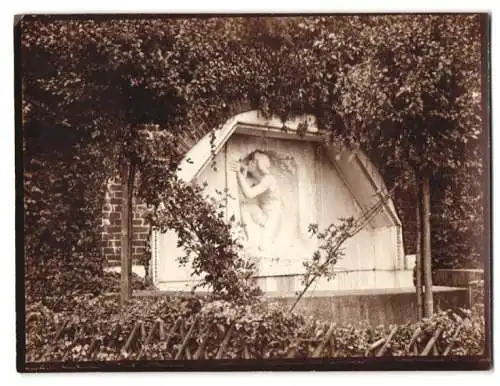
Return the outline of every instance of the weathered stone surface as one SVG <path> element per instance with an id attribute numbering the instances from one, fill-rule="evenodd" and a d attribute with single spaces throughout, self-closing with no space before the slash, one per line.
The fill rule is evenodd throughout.
<path id="1" fill-rule="evenodd" d="M 415 288 L 402 288 L 400 289 L 388 289 L 357 291 L 347 291 L 331 292 L 325 291 L 309 293 L 296 305 L 295 312 L 329 322 L 333 321 L 341 325 L 366 323 L 374 326 L 384 324 L 401 324 L 417 321 Z M 467 290 L 462 288 L 433 287 L 435 309 L 447 309 L 467 306 Z M 270 302 L 277 302 L 283 305 L 290 307 L 295 300 L 294 294 L 277 296 L 271 293 L 268 296 Z"/>
<path id="2" fill-rule="evenodd" d="M 436 285 L 442 286 L 463 287 L 467 287 L 470 282 L 484 279 L 484 270 L 480 269 L 439 269 L 433 271 L 433 284 Z"/>

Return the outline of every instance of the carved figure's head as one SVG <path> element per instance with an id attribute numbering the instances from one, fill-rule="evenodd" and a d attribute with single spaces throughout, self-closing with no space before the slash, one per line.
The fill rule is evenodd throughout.
<path id="1" fill-rule="evenodd" d="M 255 150 L 247 156 L 245 160 L 248 166 L 248 171 L 253 174 L 269 174 L 271 166 L 271 161 L 269 156 L 264 152 L 259 150 Z"/>

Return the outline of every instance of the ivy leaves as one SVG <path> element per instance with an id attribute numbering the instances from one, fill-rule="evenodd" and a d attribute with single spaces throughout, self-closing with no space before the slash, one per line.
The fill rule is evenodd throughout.
<path id="1" fill-rule="evenodd" d="M 386 160 L 395 164 L 403 161 L 431 168 L 460 157 L 460 152 L 453 150 L 455 143 L 476 137 L 479 127 L 479 100 L 470 96 L 480 90 L 480 43 L 478 39 L 479 21 L 478 16 L 458 15 L 388 15 L 374 16 L 255 18 L 216 18 L 92 20 L 26 20 L 23 25 L 23 47 L 27 55 L 44 55 L 49 68 L 33 67 L 33 60 L 22 62 L 27 75 L 34 75 L 37 85 L 27 80 L 29 89 L 37 87 L 58 98 L 61 113 L 72 105 L 100 100 L 100 113 L 132 118 L 138 114 L 155 123 L 166 122 L 172 129 L 183 120 L 210 130 L 226 119 L 228 101 L 245 99 L 254 107 L 286 119 L 290 115 L 308 113 L 329 117 L 330 122 L 338 115 L 342 116 L 340 128 L 327 123 L 325 129 L 333 130 L 340 140 L 360 142 L 365 149 L 376 148 L 382 143 L 389 143 Z M 395 126 L 406 140 L 398 142 L 392 132 L 382 129 L 388 125 Z M 126 103 L 108 104 L 103 97 L 113 95 Z M 374 132 L 385 135 L 374 139 Z M 443 140 L 448 141 L 447 146 L 439 146 Z M 164 115 L 160 106 L 171 113 Z M 404 149 L 394 157 L 396 149 Z M 192 130 L 189 126 L 183 125 L 184 130 Z"/>

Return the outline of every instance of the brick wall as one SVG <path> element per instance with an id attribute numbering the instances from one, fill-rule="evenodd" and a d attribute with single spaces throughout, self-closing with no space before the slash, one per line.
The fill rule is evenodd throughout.
<path id="1" fill-rule="evenodd" d="M 122 192 L 121 185 L 116 181 L 111 181 L 107 187 L 102 219 L 103 230 L 101 241 L 101 251 L 105 259 L 106 266 L 113 266 L 120 265 L 121 241 L 121 208 Z M 144 204 L 133 202 L 133 235 L 132 252 L 133 264 L 140 264 L 142 258 L 145 252 L 146 243 L 149 242 L 148 237 L 149 227 L 143 217 L 144 211 L 146 208 Z"/>

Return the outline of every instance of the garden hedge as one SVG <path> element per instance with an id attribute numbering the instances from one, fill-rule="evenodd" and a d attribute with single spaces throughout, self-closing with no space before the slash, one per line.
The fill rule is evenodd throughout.
<path id="1" fill-rule="evenodd" d="M 422 355 L 438 329 L 440 333 L 434 343 L 436 351 L 428 351 L 427 355 L 481 355 L 484 349 L 485 335 L 483 309 L 480 305 L 471 310 L 443 311 L 428 319 L 407 325 L 374 327 L 349 325 L 343 326 L 332 325 L 286 311 L 273 304 L 259 303 L 243 306 L 236 306 L 228 302 L 191 297 L 153 297 L 135 298 L 124 310 L 120 311 L 117 297 L 98 297 L 82 296 L 71 301 L 54 312 L 47 303 L 39 302 L 29 305 L 26 315 L 26 362 L 95 361 L 111 361 L 127 359 L 153 360 L 190 359 L 194 358 L 213 359 L 312 357 L 354 357 L 380 355 L 387 356 Z M 414 343 L 410 351 L 408 346 L 413 337 Z"/>

